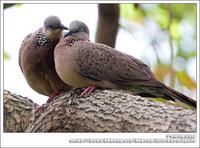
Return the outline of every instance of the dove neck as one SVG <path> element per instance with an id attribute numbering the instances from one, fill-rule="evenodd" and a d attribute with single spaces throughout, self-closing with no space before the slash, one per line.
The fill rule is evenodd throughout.
<path id="1" fill-rule="evenodd" d="M 79 40 L 89 40 L 89 34 L 85 32 L 79 32 L 77 33 L 73 33 L 72 35 L 68 36 L 68 39 Z"/>
<path id="2" fill-rule="evenodd" d="M 57 42 L 55 43 L 59 42 L 60 39 L 62 35 L 62 30 L 60 29 L 52 30 L 48 30 L 44 28 L 43 27 L 43 31 L 45 35 L 50 41 L 51 42 Z"/>

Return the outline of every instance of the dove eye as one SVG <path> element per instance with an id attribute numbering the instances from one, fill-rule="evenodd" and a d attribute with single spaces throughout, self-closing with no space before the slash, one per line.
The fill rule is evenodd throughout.
<path id="1" fill-rule="evenodd" d="M 55 27 L 51 25 L 50 25 L 46 28 L 51 29 L 55 29 L 59 27 Z"/>

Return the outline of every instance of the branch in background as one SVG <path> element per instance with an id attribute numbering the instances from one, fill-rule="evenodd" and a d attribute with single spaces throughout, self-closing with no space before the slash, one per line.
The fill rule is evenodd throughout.
<path id="1" fill-rule="evenodd" d="M 158 53 L 158 49 L 156 45 L 157 44 L 152 44 L 152 46 L 154 50 L 154 52 L 156 56 L 157 63 L 158 65 L 162 63 Z"/>
<path id="2" fill-rule="evenodd" d="M 120 12 L 119 8 L 119 4 L 99 4 L 98 7 L 98 20 L 96 36 L 95 42 L 100 43 L 102 43 L 110 46 L 114 48 L 115 46 L 116 38 L 118 30 L 119 20 L 119 12 Z"/>
<path id="3" fill-rule="evenodd" d="M 4 3 L 3 5 L 3 9 L 5 9 L 13 6 L 17 4 L 15 3 Z"/>
<path id="4" fill-rule="evenodd" d="M 44 110 L 40 112 L 35 113 L 36 104 L 26 98 L 14 94 L 4 90 L 4 132 L 160 132 L 196 132 L 197 128 L 196 111 L 188 110 L 174 106 L 151 101 L 146 98 L 142 98 L 139 96 L 135 96 L 126 91 L 118 90 L 97 90 L 89 96 L 84 98 L 76 98 L 76 94 L 72 92 L 68 92 L 57 97 L 51 102 L 44 105 Z"/>
<path id="5" fill-rule="evenodd" d="M 175 82 L 175 73 L 173 67 L 174 58 L 173 54 L 174 50 L 173 46 L 173 42 L 170 30 L 170 27 L 172 22 L 173 16 L 171 8 L 171 6 L 170 6 L 171 4 L 167 4 L 167 6 L 169 14 L 169 23 L 167 28 L 168 32 L 169 39 L 170 49 L 170 54 L 171 52 L 170 57 L 170 63 L 169 68 L 170 80 L 170 84 L 169 84 L 171 88 L 174 88 Z"/>

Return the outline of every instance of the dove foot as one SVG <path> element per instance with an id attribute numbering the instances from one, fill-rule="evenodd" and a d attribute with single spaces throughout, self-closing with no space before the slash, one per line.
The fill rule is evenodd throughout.
<path id="1" fill-rule="evenodd" d="M 49 103 L 57 96 L 61 94 L 60 91 L 54 91 L 53 94 L 50 95 L 47 101 L 47 103 Z"/>
<path id="2" fill-rule="evenodd" d="M 41 113 L 44 109 L 44 104 L 43 104 L 40 106 L 36 107 L 36 111 L 34 112 L 38 113 Z"/>
<path id="3" fill-rule="evenodd" d="M 53 94 L 50 95 L 46 103 L 50 103 L 55 97 L 61 94 L 61 92 L 59 91 L 54 91 Z M 37 107 L 36 110 L 36 112 L 42 112 L 44 109 L 44 105 L 46 104 L 42 104 L 42 105 Z"/>
<path id="4" fill-rule="evenodd" d="M 84 90 L 80 95 L 80 97 L 82 97 L 86 95 L 86 94 L 90 94 L 96 89 L 96 85 L 92 84 L 94 85 L 91 85 Z"/>

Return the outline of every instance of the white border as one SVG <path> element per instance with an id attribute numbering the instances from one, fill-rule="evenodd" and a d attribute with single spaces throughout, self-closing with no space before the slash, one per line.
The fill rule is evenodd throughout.
<path id="1" fill-rule="evenodd" d="M 149 0 L 126 0 L 122 1 L 110 0 L 95 0 L 97 1 L 90 0 L 84 1 L 86 0 L 76 0 L 72 1 L 60 0 L 57 1 L 53 0 L 55 1 L 51 0 L 53 1 L 49 0 L 51 1 L 45 0 L 47 1 L 43 0 L 29 0 L 31 1 L 27 0 L 20 0 L 22 1 L 15 0 L 17 1 L 13 0 L 3 0 L 0 2 L 5 3 L 31 3 L 29 4 L 34 3 L 50 3 L 54 4 L 61 3 L 70 3 L 74 4 L 73 3 L 77 4 L 82 3 L 80 4 L 85 3 L 87 4 L 96 3 L 94 4 L 99 3 L 197 3 L 200 1 L 196 0 L 169 0 L 171 1 L 165 0 L 157 0 L 153 1 Z"/>
<path id="2" fill-rule="evenodd" d="M 1 38 L 0 50 L 1 48 L 0 53 L 0 61 L 1 59 L 0 64 L 1 71 L 0 72 L 1 72 L 0 77 L 1 77 L 0 82 L 1 83 L 0 86 L 1 86 L 0 88 L 0 92 L 1 98 L 0 96 L 1 102 L 1 116 L 0 114 L 1 118 L 1 120 L 0 124 L 1 122 L 1 127 L 0 131 L 2 134 L 3 130 L 3 10 L 2 12 L 3 8 L 3 4 L 1 3 L 0 9 L 1 11 L 0 16 L 1 14 L 1 27 L 0 25 L 1 29 L 1 33 L 0 40 Z"/>
<path id="3" fill-rule="evenodd" d="M 197 122 L 198 126 L 197 127 L 196 142 L 191 144 L 192 143 L 153 143 L 155 144 L 149 143 L 122 143 L 124 144 L 116 143 L 109 144 L 103 143 L 97 143 L 99 144 L 91 143 L 69 143 L 69 139 L 88 138 L 98 139 L 101 138 L 113 138 L 117 139 L 122 138 L 122 139 L 143 138 L 165 138 L 167 133 L 110 133 L 3 133 L 3 100 L 2 102 L 3 94 L 3 38 L 3 21 L 1 21 L 1 146 L 4 147 L 68 147 L 66 146 L 75 147 L 131 147 L 186 147 L 198 147 L 199 141 L 199 114 L 197 116 Z M 1 19 L 3 19 L 3 3 L 60 3 L 134 3 L 189 3 L 197 3 L 197 90 L 199 89 L 199 1 L 1 1 Z M 199 102 L 199 92 L 197 91 L 197 101 Z M 199 103 L 197 105 L 197 113 L 199 113 Z M 183 135 L 188 135 L 193 133 L 182 133 Z M 175 133 L 180 135 L 181 133 Z"/>

